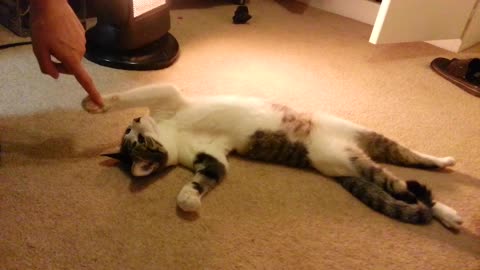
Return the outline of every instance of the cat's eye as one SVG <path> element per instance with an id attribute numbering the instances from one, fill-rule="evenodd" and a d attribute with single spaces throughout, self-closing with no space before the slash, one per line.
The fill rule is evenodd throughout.
<path id="1" fill-rule="evenodd" d="M 127 128 L 125 132 L 125 134 L 129 134 L 131 130 L 131 128 Z"/>
<path id="2" fill-rule="evenodd" d="M 142 144 L 145 142 L 145 139 L 143 135 L 139 134 L 138 137 L 138 142 Z"/>

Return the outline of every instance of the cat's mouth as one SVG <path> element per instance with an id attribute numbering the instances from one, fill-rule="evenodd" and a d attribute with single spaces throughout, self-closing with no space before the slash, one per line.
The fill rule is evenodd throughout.
<path id="1" fill-rule="evenodd" d="M 131 167 L 131 172 L 133 176 L 138 177 L 146 176 L 149 175 L 155 171 L 160 167 L 160 163 L 158 162 L 151 161 L 147 160 L 134 160 Z"/>

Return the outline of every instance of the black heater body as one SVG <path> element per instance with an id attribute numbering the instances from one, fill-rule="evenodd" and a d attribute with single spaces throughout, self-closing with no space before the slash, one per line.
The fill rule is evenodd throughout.
<path id="1" fill-rule="evenodd" d="M 179 46 L 177 40 L 169 32 L 170 26 L 169 3 L 165 0 L 93 0 L 91 6 L 97 17 L 97 24 L 86 32 L 87 45 L 85 57 L 89 60 L 104 66 L 121 69 L 132 70 L 152 70 L 165 68 L 174 63 L 179 53 Z"/>

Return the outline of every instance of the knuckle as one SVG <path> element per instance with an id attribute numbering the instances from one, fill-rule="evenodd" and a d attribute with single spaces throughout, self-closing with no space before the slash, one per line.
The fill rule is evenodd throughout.
<path id="1" fill-rule="evenodd" d="M 45 67 L 44 66 L 40 66 L 40 69 L 41 73 L 46 75 L 50 75 L 50 71 Z"/>

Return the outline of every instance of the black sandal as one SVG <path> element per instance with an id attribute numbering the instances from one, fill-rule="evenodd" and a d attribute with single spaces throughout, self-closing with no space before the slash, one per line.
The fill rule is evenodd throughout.
<path id="1" fill-rule="evenodd" d="M 476 58 L 466 59 L 458 59 L 454 58 L 451 60 L 444 58 L 437 58 L 432 61 L 430 66 L 434 71 L 440 75 L 453 83 L 458 86 L 465 91 L 475 96 L 480 97 L 480 59 Z"/>

